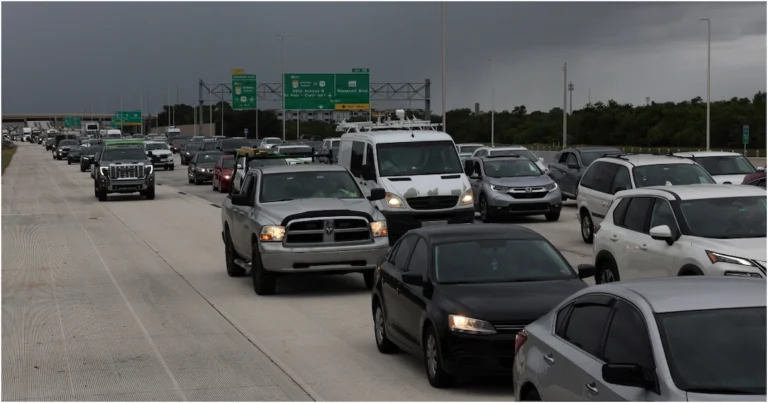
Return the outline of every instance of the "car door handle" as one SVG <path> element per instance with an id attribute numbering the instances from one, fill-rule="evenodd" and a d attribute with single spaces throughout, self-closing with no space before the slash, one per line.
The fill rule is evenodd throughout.
<path id="1" fill-rule="evenodd" d="M 585 388 L 587 391 L 589 393 L 593 395 L 598 395 L 599 394 L 599 390 L 597 388 L 594 382 L 593 383 L 589 383 L 585 384 Z"/>
<path id="2" fill-rule="evenodd" d="M 549 365 L 553 365 L 555 362 L 555 360 L 552 354 L 545 354 L 543 357 L 544 361 Z"/>
<path id="3" fill-rule="evenodd" d="M 612 203 L 608 202 L 602 201 L 604 202 L 599 203 L 604 206 L 608 206 Z"/>
<path id="4" fill-rule="evenodd" d="M 640 249 L 644 251 L 648 249 L 647 248 L 646 244 L 642 244 L 644 245 L 640 245 L 639 248 Z"/>
<path id="5" fill-rule="evenodd" d="M 619 239 L 620 238 L 616 235 L 612 235 L 614 236 L 611 236 L 610 240 L 614 242 L 618 241 Z"/>

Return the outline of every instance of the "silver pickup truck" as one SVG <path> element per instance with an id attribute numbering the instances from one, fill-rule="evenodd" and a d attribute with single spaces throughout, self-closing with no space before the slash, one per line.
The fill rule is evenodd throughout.
<path id="1" fill-rule="evenodd" d="M 230 194 L 222 204 L 222 238 L 224 242 L 227 272 L 232 277 L 242 277 L 250 269 L 255 292 L 259 295 L 269 295 L 275 292 L 277 276 L 306 273 L 325 273 L 330 274 L 363 273 L 366 288 L 372 288 L 374 271 L 379 260 L 388 252 L 389 244 L 386 219 L 370 202 L 385 198 L 384 189 L 373 189 L 367 199 L 349 172 L 344 167 L 333 165 L 306 164 L 264 166 L 251 169 L 247 173 L 240 192 Z"/>

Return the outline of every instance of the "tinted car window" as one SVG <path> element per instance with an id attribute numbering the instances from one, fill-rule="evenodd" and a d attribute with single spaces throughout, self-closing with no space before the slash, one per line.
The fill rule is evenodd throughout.
<path id="1" fill-rule="evenodd" d="M 428 247 L 426 241 L 423 239 L 419 239 L 414 249 L 408 264 L 408 271 L 416 273 L 426 273 L 428 266 Z"/>
<path id="2" fill-rule="evenodd" d="M 405 237 L 401 240 L 396 252 L 393 262 L 396 267 L 401 270 L 406 269 L 406 265 L 409 257 L 418 238 L 418 237 L 412 235 Z"/>
<path id="3" fill-rule="evenodd" d="M 604 161 L 597 161 L 590 165 L 589 170 L 596 169 L 595 176 L 592 183 L 592 189 L 602 193 L 611 193 L 611 187 L 614 178 L 620 166 L 620 165 Z"/>
<path id="4" fill-rule="evenodd" d="M 761 238 L 766 236 L 766 196 L 751 196 L 749 197 L 735 197 L 694 200 L 688 200 L 680 202 L 680 208 L 692 235 L 700 237 L 724 239 L 755 238 Z"/>
<path id="5" fill-rule="evenodd" d="M 681 185 L 715 183 L 714 179 L 700 166 L 696 164 L 688 163 L 690 164 L 669 164 L 647 165 L 634 167 L 632 173 L 637 188 L 652 186 Z"/>
<path id="6" fill-rule="evenodd" d="M 576 305 L 573 310 L 570 316 L 564 333 L 563 338 L 584 351 L 596 357 L 599 357 L 600 344 L 603 333 L 611 308 L 604 305 L 593 305 Z"/>
<path id="7" fill-rule="evenodd" d="M 631 201 L 631 198 L 622 198 L 619 203 L 614 210 L 612 216 L 614 224 L 619 226 L 623 226 L 624 221 L 624 217 L 626 213 L 628 207 Z"/>
<path id="8" fill-rule="evenodd" d="M 647 221 L 648 214 L 655 200 L 654 198 L 642 197 L 636 197 L 631 199 L 631 202 L 627 209 L 622 226 L 630 230 L 642 233 L 646 232 L 645 225 Z"/>
<path id="9" fill-rule="evenodd" d="M 350 172 L 356 177 L 362 177 L 362 171 L 363 157 L 365 150 L 365 145 L 363 142 L 355 141 L 352 146 L 350 164 Z"/>
<path id="10" fill-rule="evenodd" d="M 730 155 L 726 156 L 696 157 L 693 159 L 712 175 L 726 175 L 749 174 L 756 172 L 756 170 L 752 164 L 742 155 Z"/>
<path id="11" fill-rule="evenodd" d="M 569 304 L 559 310 L 556 318 L 555 333 L 559 336 L 564 337 L 565 326 L 569 317 L 572 307 L 573 309 L 573 304 Z"/>
<path id="12" fill-rule="evenodd" d="M 578 160 L 574 153 L 567 153 L 565 157 L 565 162 L 568 166 L 569 165 L 573 164 L 578 165 Z"/>
<path id="13" fill-rule="evenodd" d="M 582 162 L 584 166 L 588 166 L 596 160 L 602 157 L 607 154 L 620 154 L 623 152 L 618 149 L 609 149 L 607 150 L 593 151 L 581 152 L 580 154 Z"/>
<path id="14" fill-rule="evenodd" d="M 619 299 L 615 306 L 615 310 L 608 330 L 602 358 L 608 363 L 628 363 L 637 364 L 649 369 L 655 369 L 653 353 L 646 324 L 642 316 L 635 307 Z"/>
<path id="15" fill-rule="evenodd" d="M 594 179 L 596 175 L 596 169 L 587 169 L 587 171 L 583 174 L 581 179 L 579 185 L 589 189 L 592 189 L 594 185 Z"/>
<path id="16" fill-rule="evenodd" d="M 632 185 L 629 171 L 626 167 L 622 166 L 618 166 L 618 169 L 615 175 L 611 186 L 610 193 L 614 194 L 619 191 L 624 190 L 632 189 Z"/>

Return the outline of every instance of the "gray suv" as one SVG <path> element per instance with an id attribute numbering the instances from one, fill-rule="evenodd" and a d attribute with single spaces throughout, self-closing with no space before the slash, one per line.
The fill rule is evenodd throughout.
<path id="1" fill-rule="evenodd" d="M 515 216 L 545 215 L 547 221 L 555 221 L 559 219 L 562 206 L 562 198 L 560 190 L 552 178 L 544 174 L 536 164 L 527 158 L 516 155 L 502 155 L 467 158 L 464 162 L 465 172 L 469 179 L 475 196 L 475 208 L 480 212 L 483 222 L 493 222 L 504 217 Z"/>

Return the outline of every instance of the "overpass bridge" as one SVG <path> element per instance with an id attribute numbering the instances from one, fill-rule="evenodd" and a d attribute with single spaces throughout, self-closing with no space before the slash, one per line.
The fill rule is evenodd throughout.
<path id="1" fill-rule="evenodd" d="M 19 123 L 33 121 L 47 121 L 56 123 L 64 121 L 65 117 L 71 116 L 80 117 L 84 121 L 88 121 L 109 122 L 114 117 L 114 113 L 104 114 L 105 113 L 83 114 L 61 113 L 29 113 L 25 114 L 2 114 L 2 123 Z M 144 114 L 143 117 L 145 121 L 151 118 L 152 115 Z"/>

